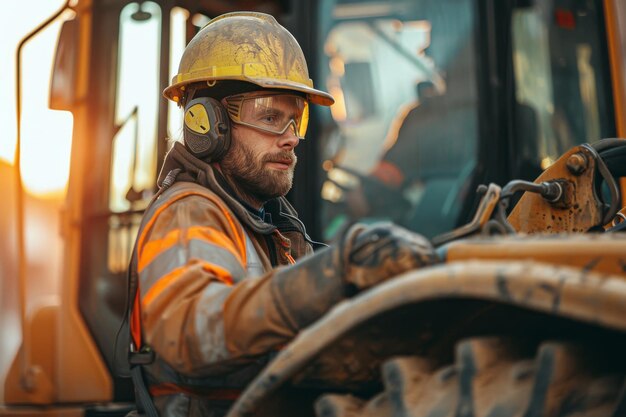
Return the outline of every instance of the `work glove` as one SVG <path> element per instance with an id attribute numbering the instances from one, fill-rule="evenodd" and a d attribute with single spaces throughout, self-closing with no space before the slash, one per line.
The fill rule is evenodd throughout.
<path id="1" fill-rule="evenodd" d="M 365 289 L 407 271 L 436 263 L 438 258 L 432 245 L 427 239 L 420 235 L 391 223 L 380 223 L 368 227 L 359 223 L 348 230 L 339 245 L 342 257 L 344 282 L 355 286 L 359 289 Z"/>

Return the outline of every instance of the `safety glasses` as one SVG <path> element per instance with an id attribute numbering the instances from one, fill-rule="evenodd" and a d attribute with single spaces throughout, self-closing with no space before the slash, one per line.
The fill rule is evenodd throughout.
<path id="1" fill-rule="evenodd" d="M 309 119 L 309 109 L 308 102 L 300 96 L 277 93 L 270 94 L 254 96 L 236 95 L 225 98 L 227 110 L 232 121 L 237 124 L 244 125 L 265 132 L 281 135 L 285 133 L 290 127 L 299 139 L 304 139 Z"/>

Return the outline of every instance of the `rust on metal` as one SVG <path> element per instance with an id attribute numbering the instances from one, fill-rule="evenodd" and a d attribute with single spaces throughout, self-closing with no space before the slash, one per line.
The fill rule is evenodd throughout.
<path id="1" fill-rule="evenodd" d="M 568 159 L 566 164 L 569 171 L 573 174 L 577 176 L 582 174 L 587 169 L 588 161 L 584 154 L 580 153 L 573 153 Z"/>
<path id="2" fill-rule="evenodd" d="M 568 151 L 536 179 L 535 183 L 557 179 L 567 184 L 565 188 L 567 204 L 563 205 L 553 205 L 538 194 L 527 192 L 523 195 L 507 219 L 518 232 L 533 234 L 537 233 L 584 232 L 594 226 L 601 225 L 603 216 L 602 205 L 596 194 L 594 185 L 596 166 L 596 162 L 588 149 L 581 146 L 577 146 Z"/>

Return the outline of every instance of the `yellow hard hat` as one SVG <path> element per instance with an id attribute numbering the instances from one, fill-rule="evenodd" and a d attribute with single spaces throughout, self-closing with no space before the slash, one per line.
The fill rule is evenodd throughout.
<path id="1" fill-rule="evenodd" d="M 330 94 L 313 88 L 313 82 L 309 77 L 307 65 L 302 50 L 294 37 L 270 15 L 256 12 L 234 12 L 222 15 L 213 19 L 198 32 L 186 47 L 180 62 L 178 73 L 163 93 L 164 97 L 179 103 L 183 100 L 186 88 L 191 84 L 203 82 L 210 87 L 216 82 L 226 80 L 250 82 L 263 88 L 285 90 L 303 93 L 310 102 L 326 106 L 332 105 L 335 101 Z"/>

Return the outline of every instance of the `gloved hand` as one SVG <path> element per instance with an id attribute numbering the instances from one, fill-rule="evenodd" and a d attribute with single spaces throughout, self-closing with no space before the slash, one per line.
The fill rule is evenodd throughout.
<path id="1" fill-rule="evenodd" d="M 316 320 L 338 302 L 359 290 L 366 289 L 401 273 L 427 265 L 436 263 L 438 259 L 435 250 L 427 239 L 404 228 L 388 223 L 380 223 L 369 226 L 358 224 L 350 228 L 343 236 L 337 245 L 321 250 L 290 267 L 277 273 L 272 280 L 276 304 L 284 307 L 284 315 L 293 319 L 294 327 L 300 329 Z"/>
<path id="2" fill-rule="evenodd" d="M 429 241 L 420 235 L 391 223 L 379 223 L 369 226 L 358 224 L 349 229 L 340 243 L 344 266 L 344 279 L 347 283 L 355 285 L 359 289 L 364 289 L 407 271 L 436 263 L 438 259 L 435 250 Z"/>

